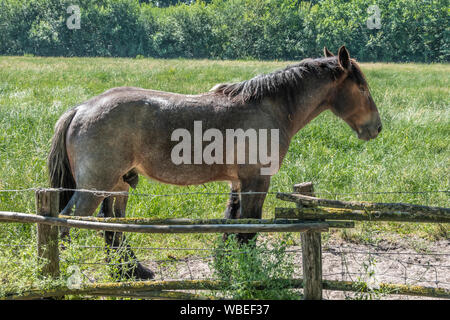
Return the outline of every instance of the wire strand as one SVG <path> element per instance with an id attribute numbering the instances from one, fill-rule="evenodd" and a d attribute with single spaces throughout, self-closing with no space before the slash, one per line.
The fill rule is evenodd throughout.
<path id="1" fill-rule="evenodd" d="M 280 193 L 295 194 L 300 194 L 297 192 L 275 191 L 259 192 L 250 191 L 246 192 L 185 192 L 165 194 L 158 194 L 144 193 L 120 191 L 112 191 L 89 189 L 56 188 L 52 188 L 32 187 L 34 188 L 14 189 L 8 189 L 0 190 L 0 193 L 5 193 L 34 192 L 43 190 L 65 192 L 65 191 L 90 193 L 101 196 L 116 196 L 114 195 L 130 196 L 165 197 L 195 195 L 227 195 L 234 194 L 232 195 L 247 194 L 276 194 Z M 398 191 L 375 191 L 344 193 L 334 193 L 326 191 L 314 191 L 314 194 L 324 194 L 332 196 L 343 195 L 369 195 L 392 194 L 418 194 L 441 193 L 450 193 L 450 190 L 433 190 L 411 191 L 402 190 Z"/>

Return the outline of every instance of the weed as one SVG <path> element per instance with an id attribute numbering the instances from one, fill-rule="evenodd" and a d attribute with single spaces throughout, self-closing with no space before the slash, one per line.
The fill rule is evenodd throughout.
<path id="1" fill-rule="evenodd" d="M 224 297 L 228 297 L 234 299 L 299 299 L 300 295 L 294 290 L 285 288 L 286 279 L 290 279 L 294 278 L 294 265 L 293 256 L 287 252 L 287 245 L 288 237 L 274 242 L 261 241 L 257 243 L 251 241 L 247 244 L 239 244 L 235 237 L 231 236 L 226 241 L 218 240 L 215 251 L 215 257 L 211 263 L 211 268 L 214 276 L 218 279 L 230 284 L 217 293 Z M 256 288 L 249 283 L 254 281 L 258 281 L 264 284 L 267 288 L 263 290 Z"/>

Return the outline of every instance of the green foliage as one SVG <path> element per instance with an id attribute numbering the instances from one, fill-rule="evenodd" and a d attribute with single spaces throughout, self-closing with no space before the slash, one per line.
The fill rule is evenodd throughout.
<path id="1" fill-rule="evenodd" d="M 46 261 L 42 259 L 38 259 L 36 254 L 37 250 L 36 246 L 32 245 L 21 246 L 16 242 L 12 242 L 7 245 L 3 244 L 0 256 L 0 264 L 2 267 L 2 271 L 0 274 L 0 297 L 9 296 L 19 294 L 34 288 L 43 290 L 52 288 L 63 284 L 65 282 L 61 279 L 53 279 L 49 277 L 43 277 L 39 272 Z"/>
<path id="2" fill-rule="evenodd" d="M 218 240 L 215 247 L 215 257 L 211 264 L 213 271 L 213 275 L 217 278 L 230 285 L 223 289 L 219 294 L 235 299 L 299 299 L 299 294 L 292 289 L 287 289 L 283 288 L 284 281 L 269 281 L 275 279 L 291 279 L 295 277 L 293 256 L 287 252 L 289 237 L 285 235 L 283 239 L 268 243 L 268 241 L 259 241 L 256 245 L 255 241 L 251 241 L 247 244 L 239 244 L 235 237 L 231 235 L 226 241 Z M 254 288 L 249 284 L 254 281 L 259 281 L 267 285 L 267 289 L 261 290 Z"/>
<path id="3" fill-rule="evenodd" d="M 410 0 L 381 0 L 374 2 L 362 0 L 343 1 L 334 0 L 312 1 L 286 0 L 250 0 L 172 1 L 107 0 L 95 1 L 80 0 L 75 3 L 71 0 L 31 0 L 24 2 L 17 0 L 0 0 L 0 54 L 17 54 L 30 53 L 38 55 L 67 56 L 109 56 L 132 57 L 138 55 L 167 58 L 180 57 L 193 58 L 246 59 L 289 59 L 294 60 L 320 55 L 325 45 L 335 51 L 344 43 L 351 49 L 354 56 L 363 61 L 399 61 L 434 62 L 449 61 L 449 12 L 448 1 Z M 79 5 L 81 16 L 80 29 L 69 29 L 65 24 L 70 15 L 66 10 L 72 4 Z M 367 9 L 374 4 L 379 7 L 381 22 L 380 29 L 368 29 L 366 21 L 372 13 Z"/>

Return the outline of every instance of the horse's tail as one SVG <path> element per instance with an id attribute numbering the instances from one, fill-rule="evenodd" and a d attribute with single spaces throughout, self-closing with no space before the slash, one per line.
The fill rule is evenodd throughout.
<path id="1" fill-rule="evenodd" d="M 65 112 L 56 123 L 55 128 L 55 132 L 52 139 L 51 149 L 47 160 L 47 164 L 49 173 L 50 184 L 52 188 L 76 189 L 76 184 L 74 178 L 71 172 L 69 161 L 66 148 L 66 134 L 69 126 L 77 111 L 76 107 Z M 72 191 L 65 191 L 60 193 L 60 198 L 59 211 L 61 212 L 68 203 L 74 192 Z"/>

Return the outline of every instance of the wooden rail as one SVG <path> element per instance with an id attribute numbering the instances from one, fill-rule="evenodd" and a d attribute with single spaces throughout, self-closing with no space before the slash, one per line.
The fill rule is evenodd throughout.
<path id="1" fill-rule="evenodd" d="M 275 218 L 279 219 L 322 220 L 344 220 L 367 221 L 413 222 L 434 223 L 450 223 L 450 208 L 434 207 L 401 203 L 376 203 L 332 200 L 317 198 L 310 195 L 278 193 L 276 198 L 296 203 L 297 208 L 275 208 Z"/>
<path id="2" fill-rule="evenodd" d="M 73 220 L 97 222 L 127 224 L 150 225 L 209 225 L 213 224 L 224 225 L 251 224 L 297 224 L 300 222 L 298 218 L 292 219 L 277 218 L 273 219 L 194 219 L 180 218 L 164 219 L 142 218 L 111 218 L 79 216 L 71 216 L 59 215 L 59 218 Z M 354 228 L 354 221 L 325 221 L 329 228 Z M 1 212 L 0 210 L 0 223 L 1 221 Z"/>
<path id="3" fill-rule="evenodd" d="M 267 232 L 302 232 L 310 230 L 321 231 L 327 231 L 330 225 L 326 222 L 305 222 L 277 223 L 241 224 L 237 223 L 219 224 L 208 224 L 164 225 L 125 224 L 123 223 L 109 223 L 59 218 L 21 213 L 7 212 L 0 211 L 0 220 L 10 222 L 33 223 L 55 226 L 71 227 L 84 229 L 120 232 L 155 233 L 244 233 Z M 347 226 L 344 222 L 342 225 Z"/>
<path id="4" fill-rule="evenodd" d="M 406 222 L 423 223 L 450 223 L 450 215 L 424 213 L 418 212 L 414 213 L 404 212 L 386 212 L 362 210 L 331 208 L 302 207 L 300 208 L 275 208 L 275 218 L 280 219 L 319 220 L 341 220 L 364 221 Z"/>
<path id="5" fill-rule="evenodd" d="M 319 206 L 335 208 L 376 211 L 381 213 L 390 212 L 406 212 L 412 215 L 411 220 L 414 219 L 414 213 L 426 214 L 430 214 L 441 217 L 449 217 L 450 213 L 450 208 L 436 207 L 402 203 L 373 203 L 369 202 L 345 201 L 333 200 L 317 198 L 316 197 L 300 194 L 277 193 L 277 198 L 282 200 L 294 202 L 301 205 L 314 206 Z"/>
<path id="6" fill-rule="evenodd" d="M 195 295 L 183 292 L 175 292 L 179 295 L 174 294 L 170 296 L 169 292 L 173 292 L 172 290 L 221 290 L 229 288 L 230 283 L 218 280 L 170 280 L 168 281 L 141 281 L 135 282 L 91 283 L 85 284 L 79 288 L 58 287 L 45 290 L 32 290 L 26 291 L 20 294 L 12 293 L 7 293 L 2 300 L 25 299 L 36 299 L 50 297 L 69 295 L 111 296 L 151 298 L 158 297 L 162 298 L 203 299 L 207 299 L 210 297 L 199 295 Z M 384 283 L 379 283 L 379 288 L 391 294 L 419 296 L 439 298 L 450 298 L 450 290 L 442 288 L 437 288 L 398 284 Z M 263 290 L 270 287 L 271 283 L 276 283 L 286 289 L 296 289 L 304 288 L 304 279 L 298 278 L 296 279 L 270 279 L 266 281 L 250 281 L 248 285 L 252 288 L 259 290 Z M 341 291 L 350 291 L 369 292 L 370 289 L 353 282 L 347 281 L 322 280 L 323 289 Z"/>

